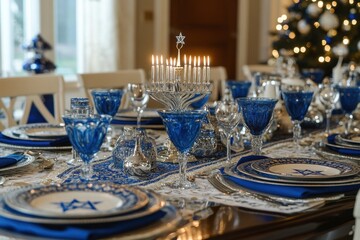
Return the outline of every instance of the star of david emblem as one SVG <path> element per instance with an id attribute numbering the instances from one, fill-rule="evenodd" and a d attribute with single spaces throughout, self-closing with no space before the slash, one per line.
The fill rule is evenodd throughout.
<path id="1" fill-rule="evenodd" d="M 61 202 L 53 203 L 58 205 L 61 207 L 63 212 L 66 212 L 70 210 L 81 209 L 87 209 L 97 211 L 95 205 L 101 203 L 101 201 L 94 201 L 96 202 L 90 201 L 80 201 L 76 199 L 74 199 L 70 202 Z"/>
<path id="2" fill-rule="evenodd" d="M 185 36 L 184 37 L 180 31 L 180 34 L 177 36 L 176 37 L 177 41 L 176 44 L 180 44 L 184 45 L 186 43 L 184 42 Z"/>
<path id="3" fill-rule="evenodd" d="M 302 169 L 294 169 L 294 173 L 298 173 L 304 176 L 313 175 L 326 175 L 321 172 L 323 171 L 315 171 L 308 169 L 300 170 Z"/>

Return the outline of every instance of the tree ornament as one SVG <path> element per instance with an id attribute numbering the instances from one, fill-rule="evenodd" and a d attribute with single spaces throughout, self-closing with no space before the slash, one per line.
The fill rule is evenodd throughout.
<path id="1" fill-rule="evenodd" d="M 339 25 L 339 20 L 337 16 L 328 11 L 326 11 L 320 16 L 319 21 L 321 28 L 325 30 L 325 31 L 329 31 L 329 30 L 337 28 Z"/>
<path id="2" fill-rule="evenodd" d="M 309 16 L 314 17 L 312 18 L 318 17 L 322 10 L 316 3 L 312 3 L 307 7 L 306 11 Z"/>
<path id="3" fill-rule="evenodd" d="M 303 19 L 299 21 L 297 25 L 297 27 L 298 31 L 302 34 L 308 34 L 310 32 L 311 28 L 311 26 L 307 23 L 305 19 Z"/>

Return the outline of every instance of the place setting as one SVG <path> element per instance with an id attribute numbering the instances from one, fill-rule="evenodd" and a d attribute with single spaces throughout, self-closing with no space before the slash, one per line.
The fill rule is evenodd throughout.
<path id="1" fill-rule="evenodd" d="M 138 188 L 110 183 L 97 183 L 76 183 L 45 186 L 31 186 L 17 190 L 0 198 L 0 226 L 4 229 L 24 234 L 42 237 L 67 237 L 70 233 L 73 239 L 84 239 L 104 237 L 114 235 L 119 239 L 128 235 L 138 239 L 145 237 L 152 237 L 172 231 L 182 223 L 182 219 L 174 207 L 165 203 L 164 199 L 154 192 Z M 142 231 L 143 227 L 147 231 Z"/>
<path id="2" fill-rule="evenodd" d="M 71 147 L 65 128 L 63 124 L 37 123 L 32 124 L 28 124 L 15 126 L 4 129 L 0 134 L 0 146 L 10 148 L 20 149 L 47 150 L 66 150 L 71 149 Z"/>

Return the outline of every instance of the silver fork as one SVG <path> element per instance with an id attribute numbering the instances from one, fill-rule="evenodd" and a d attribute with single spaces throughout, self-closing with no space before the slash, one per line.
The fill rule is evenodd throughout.
<path id="1" fill-rule="evenodd" d="M 287 206 L 291 204 L 291 203 L 284 202 L 264 195 L 260 195 L 255 193 L 249 192 L 242 189 L 238 189 L 236 190 L 225 184 L 221 181 L 219 179 L 219 174 L 214 174 L 210 176 L 207 179 L 211 185 L 221 192 L 226 194 L 229 195 L 236 193 L 255 199 L 279 205 Z"/>

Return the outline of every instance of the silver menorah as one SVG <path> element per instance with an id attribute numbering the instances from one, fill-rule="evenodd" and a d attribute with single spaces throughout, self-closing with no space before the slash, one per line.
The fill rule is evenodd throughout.
<path id="1" fill-rule="evenodd" d="M 210 61 L 209 57 L 203 57 L 202 65 L 200 56 L 192 58 L 192 55 L 188 58 L 184 54 L 183 67 L 181 64 L 180 51 L 185 44 L 184 37 L 181 32 L 177 37 L 176 47 L 178 51 L 177 57 L 164 60 L 162 56 L 152 56 L 151 78 L 146 89 L 152 98 L 161 103 L 169 109 L 181 111 L 188 108 L 190 104 L 199 100 L 211 92 L 210 73 Z M 158 153 L 158 160 L 166 162 L 177 162 L 178 158 L 178 154 L 175 148 L 169 140 L 164 145 L 168 148 Z M 188 162 L 196 161 L 195 157 L 189 155 Z"/>
<path id="2" fill-rule="evenodd" d="M 184 40 L 185 36 L 180 33 L 179 36 L 176 36 L 177 40 L 176 45 L 178 52 L 177 58 L 166 59 L 164 64 L 163 56 L 152 56 L 151 79 L 147 87 L 147 90 L 151 97 L 157 101 L 165 105 L 168 109 L 175 110 L 183 110 L 189 107 L 190 104 L 199 100 L 207 94 L 211 92 L 210 75 L 210 62 L 209 57 L 203 57 L 202 65 L 200 56 L 192 58 L 192 55 L 188 58 L 184 55 L 183 67 L 181 64 L 180 51 L 185 44 Z"/>

